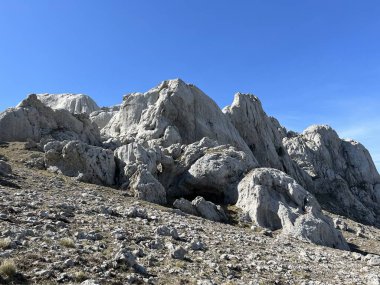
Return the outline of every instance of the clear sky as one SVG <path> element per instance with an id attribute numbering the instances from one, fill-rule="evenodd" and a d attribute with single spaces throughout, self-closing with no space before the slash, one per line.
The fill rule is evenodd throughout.
<path id="1" fill-rule="evenodd" d="M 222 107 L 231 103 L 235 91 L 254 93 L 261 99 L 268 114 L 276 117 L 289 129 L 300 131 L 314 123 L 331 125 L 343 137 L 351 137 L 360 141 L 370 150 L 379 169 L 380 158 L 380 0 L 332 0 L 167 0 L 0 0 L 0 110 L 15 105 L 30 93 L 84 93 L 91 96 L 100 105 L 110 105 L 120 103 L 124 93 L 149 90 L 164 79 L 180 78 L 201 88 Z"/>

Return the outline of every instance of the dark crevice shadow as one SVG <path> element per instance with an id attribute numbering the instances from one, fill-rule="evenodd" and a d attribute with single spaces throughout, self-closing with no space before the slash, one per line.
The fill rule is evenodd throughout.
<path id="1" fill-rule="evenodd" d="M 8 187 L 16 189 L 21 189 L 21 187 L 15 183 L 4 179 L 0 178 L 0 185 L 6 187 Z"/>
<path id="2" fill-rule="evenodd" d="M 351 251 L 354 252 L 359 253 L 363 255 L 371 254 L 378 255 L 375 253 L 364 251 L 360 249 L 359 248 L 358 246 L 352 243 L 347 242 L 347 244 L 348 244 Z"/>

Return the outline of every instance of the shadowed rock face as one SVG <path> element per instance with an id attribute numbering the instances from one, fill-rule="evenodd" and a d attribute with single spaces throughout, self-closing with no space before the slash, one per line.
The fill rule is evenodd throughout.
<path id="1" fill-rule="evenodd" d="M 99 107 L 92 98 L 86 95 L 80 94 L 37 94 L 37 98 L 45 105 L 53 109 L 64 109 L 74 114 L 78 114 L 85 113 L 89 114 L 100 109 Z"/>
<path id="2" fill-rule="evenodd" d="M 315 194 L 319 201 L 330 210 L 342 215 L 348 216 L 362 222 L 373 224 L 375 223 L 380 224 L 380 198 L 379 194 L 380 190 L 380 177 L 369 153 L 361 144 L 352 140 L 344 140 L 340 139 L 335 131 L 328 126 L 311 126 L 301 134 L 293 137 L 284 139 L 284 144 L 292 159 L 310 175 L 314 181 L 315 185 Z"/>
<path id="3" fill-rule="evenodd" d="M 0 140 L 7 141 L 26 141 L 30 139 L 38 142 L 42 139 L 71 140 L 80 140 L 86 143 L 96 145 L 100 145 L 100 136 L 98 128 L 92 124 L 86 115 L 82 114 L 74 115 L 66 110 L 53 110 L 42 103 L 38 100 L 37 96 L 33 94 L 23 101 L 16 108 L 9 108 L 0 114 Z"/>

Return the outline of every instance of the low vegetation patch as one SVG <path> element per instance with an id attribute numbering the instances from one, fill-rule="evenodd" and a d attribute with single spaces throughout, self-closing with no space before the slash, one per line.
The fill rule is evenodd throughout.
<path id="1" fill-rule="evenodd" d="M 69 248 L 75 248 L 75 244 L 73 240 L 70 238 L 62 238 L 59 243 L 61 244 L 59 245 Z"/>
<path id="2" fill-rule="evenodd" d="M 1 275 L 8 278 L 12 278 L 16 274 L 17 270 L 16 271 L 16 266 L 13 260 L 11 260 L 7 259 L 3 261 L 0 266 L 0 275 Z"/>
<path id="3" fill-rule="evenodd" d="M 11 244 L 11 240 L 8 238 L 3 238 L 5 239 L 0 239 L 0 250 L 4 250 L 9 248 Z"/>

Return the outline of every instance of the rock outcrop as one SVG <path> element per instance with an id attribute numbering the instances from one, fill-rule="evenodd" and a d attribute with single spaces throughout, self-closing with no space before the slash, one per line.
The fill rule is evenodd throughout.
<path id="1" fill-rule="evenodd" d="M 178 79 L 166 81 L 145 93 L 133 93 L 125 96 L 121 106 L 100 109 L 89 97 L 82 95 L 64 94 L 56 95 L 31 95 L 17 106 L 0 113 L 0 141 L 29 141 L 25 147 L 32 150 L 44 148 L 45 154 L 41 159 L 42 167 L 86 182 L 108 185 L 115 185 L 140 199 L 164 205 L 172 205 L 188 213 L 212 220 L 226 222 L 228 217 L 219 205 L 236 204 L 258 225 L 275 230 L 281 229 L 282 234 L 324 245 L 345 249 L 347 245 L 329 220 L 321 212 L 320 204 L 327 210 L 373 225 L 380 225 L 380 177 L 367 150 L 357 142 L 340 139 L 332 129 L 325 126 L 314 126 L 299 135 L 283 128 L 276 119 L 267 116 L 256 96 L 237 93 L 232 104 L 221 111 L 214 101 L 196 87 Z M 319 203 L 310 193 L 315 195 Z"/>
<path id="2" fill-rule="evenodd" d="M 163 83 L 145 93 L 135 93 L 125 96 L 119 113 L 112 118 L 108 125 L 103 128 L 103 133 L 110 137 L 119 138 L 123 143 L 152 141 L 154 144 L 167 147 L 177 143 L 188 144 L 198 141 L 205 137 L 216 140 L 220 144 L 229 144 L 247 153 L 247 155 L 252 155 L 252 153 L 231 122 L 222 112 L 215 102 L 195 86 L 184 83 L 181 79 L 161 82 Z"/>
<path id="3" fill-rule="evenodd" d="M 316 199 L 292 178 L 279 170 L 268 168 L 260 168 L 252 170 L 238 185 L 239 199 L 236 205 L 244 210 L 257 225 L 272 230 L 281 230 L 283 235 L 289 235 L 299 239 L 312 242 L 318 244 L 341 249 L 349 249 L 345 241 L 340 232 L 335 229 L 331 219 L 323 215 L 320 207 Z"/>
<path id="4" fill-rule="evenodd" d="M 372 224 L 376 223 L 380 225 L 380 177 L 369 153 L 361 144 L 352 140 L 344 140 L 340 139 L 335 131 L 330 126 L 311 126 L 299 135 L 284 139 L 284 144 L 292 159 L 311 176 L 315 184 L 315 188 L 314 193 L 319 201 L 326 209 L 362 222 Z"/>
<path id="5" fill-rule="evenodd" d="M 64 109 L 74 114 L 78 114 L 85 113 L 89 114 L 100 109 L 99 107 L 92 98 L 86 95 L 82 94 L 37 94 L 37 98 L 45 105 L 53 109 Z"/>
<path id="6" fill-rule="evenodd" d="M 261 167 L 268 167 L 278 169 L 290 175 L 299 183 L 303 186 L 309 189 L 313 187 L 313 183 L 309 176 L 290 158 L 282 142 L 287 133 L 285 128 L 281 127 L 279 123 L 275 118 L 267 116 L 263 109 L 260 101 L 256 96 L 248 94 L 237 93 L 231 106 L 224 107 L 223 111 L 231 120 L 243 139 L 249 147 L 258 161 Z"/>
<path id="7" fill-rule="evenodd" d="M 25 141 L 32 140 L 38 142 L 42 139 L 47 140 L 55 139 L 56 140 L 80 140 L 89 144 L 96 145 L 100 145 L 100 134 L 98 128 L 92 124 L 87 115 L 83 114 L 74 115 L 66 110 L 53 110 L 39 101 L 36 95 L 32 94 L 15 108 L 9 108 L 0 114 L 0 140 L 7 141 Z"/>
<path id="8" fill-rule="evenodd" d="M 236 203 L 237 199 L 237 184 L 245 173 L 257 165 L 251 156 L 228 145 L 220 145 L 215 141 L 204 137 L 202 140 L 188 145 L 183 145 L 177 144 L 167 148 L 156 146 L 149 148 L 135 142 L 117 148 L 114 153 L 121 172 L 117 175 L 119 184 L 124 184 L 125 189 L 130 182 L 130 176 L 131 178 L 140 166 L 152 174 L 164 187 L 169 198 L 174 199 L 186 196 L 193 197 L 202 196 L 215 202 L 222 203 Z"/>
<path id="9" fill-rule="evenodd" d="M 256 165 L 249 155 L 230 146 L 223 145 L 206 149 L 203 155 L 192 164 L 184 176 L 183 181 L 180 185 L 195 194 L 202 195 L 206 195 L 207 198 L 213 197 L 213 199 L 222 203 L 229 203 L 234 204 L 237 200 L 237 185 L 244 173 L 256 166 Z M 185 156 L 184 161 L 189 160 Z"/>
<path id="10" fill-rule="evenodd" d="M 112 185 L 114 184 L 116 167 L 113 152 L 109 150 L 94 146 L 91 146 L 79 141 L 65 141 L 61 142 L 57 141 L 47 143 L 44 147 L 46 168 L 55 169 L 65 175 L 72 177 L 76 177 L 81 181 L 93 183 L 97 184 Z"/>

